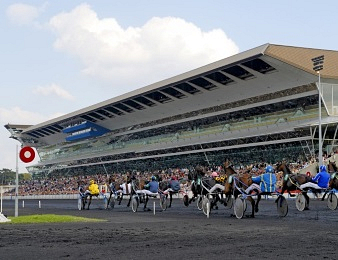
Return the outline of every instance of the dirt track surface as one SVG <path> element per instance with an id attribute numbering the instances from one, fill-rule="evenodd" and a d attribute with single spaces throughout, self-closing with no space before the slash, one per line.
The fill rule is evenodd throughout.
<path id="1" fill-rule="evenodd" d="M 99 201 L 94 201 L 90 210 L 79 211 L 75 200 L 41 200 L 41 209 L 37 200 L 26 200 L 24 209 L 19 200 L 19 216 L 31 214 L 62 214 L 98 218 L 107 220 L 101 223 L 32 224 L 0 224 L 0 259 L 133 259 L 241 259 L 337 259 L 336 246 L 338 219 L 338 210 L 334 211 L 327 208 L 326 201 L 310 200 L 310 210 L 301 212 L 297 211 L 294 200 L 288 200 L 289 212 L 285 218 L 279 218 L 273 199 L 263 200 L 259 211 L 254 219 L 248 218 L 239 219 L 229 216 L 233 213 L 233 209 L 225 209 L 221 204 L 219 209 L 212 211 L 209 219 L 198 210 L 195 203 L 186 208 L 181 201 L 177 199 L 173 203 L 173 207 L 161 212 L 156 199 L 156 213 L 151 212 L 144 212 L 141 207 L 138 212 L 134 213 L 126 206 L 126 202 L 112 209 L 104 210 Z M 3 213 L 9 217 L 14 216 L 14 201 L 3 201 Z M 153 202 L 149 202 L 149 206 L 153 207 Z"/>

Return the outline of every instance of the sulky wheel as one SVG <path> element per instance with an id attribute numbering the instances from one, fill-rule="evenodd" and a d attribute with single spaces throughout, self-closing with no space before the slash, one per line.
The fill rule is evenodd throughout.
<path id="1" fill-rule="evenodd" d="M 211 204 L 209 198 L 205 196 L 202 200 L 202 208 L 203 212 L 207 217 L 210 213 Z"/>
<path id="2" fill-rule="evenodd" d="M 280 195 L 277 199 L 277 203 L 276 201 L 277 207 L 277 211 L 280 217 L 285 217 L 288 213 L 288 205 L 287 201 L 284 196 Z"/>
<path id="3" fill-rule="evenodd" d="M 110 207 L 113 209 L 115 205 L 115 199 L 116 201 L 114 193 L 111 197 L 110 203 Z"/>
<path id="4" fill-rule="evenodd" d="M 298 211 L 304 211 L 305 207 L 306 209 L 307 204 L 305 196 L 301 193 L 299 193 L 296 198 L 296 207 Z"/>
<path id="5" fill-rule="evenodd" d="M 137 212 L 137 211 L 139 204 L 139 199 L 137 195 L 135 195 L 132 197 L 131 206 L 133 212 Z"/>
<path id="6" fill-rule="evenodd" d="M 184 195 L 183 198 L 183 202 L 186 207 L 190 206 L 189 205 L 189 199 L 188 195 Z"/>
<path id="7" fill-rule="evenodd" d="M 233 195 L 227 195 L 225 199 L 226 204 L 225 208 L 230 209 L 233 207 L 234 202 Z"/>
<path id="8" fill-rule="evenodd" d="M 163 211 L 165 211 L 167 208 L 167 197 L 164 195 L 160 195 L 160 206 Z"/>
<path id="9" fill-rule="evenodd" d="M 108 209 L 108 205 L 109 207 L 108 203 L 108 199 L 106 195 L 103 195 L 103 203 L 104 209 Z"/>
<path id="10" fill-rule="evenodd" d="M 328 204 L 329 209 L 334 210 L 336 210 L 338 201 L 337 197 L 335 193 L 329 193 L 327 201 L 327 206 Z"/>
<path id="11" fill-rule="evenodd" d="M 202 210 L 202 206 L 203 196 L 201 195 L 199 195 L 197 199 L 197 206 L 199 210 Z"/>
<path id="12" fill-rule="evenodd" d="M 84 205 L 85 207 L 84 203 L 84 199 L 79 195 L 78 202 L 78 210 L 80 210 L 84 209 Z"/>
<path id="13" fill-rule="evenodd" d="M 245 210 L 246 206 L 245 207 L 246 203 L 245 200 L 242 198 L 238 197 L 238 199 L 237 197 L 234 203 L 234 213 L 236 217 L 236 218 L 241 219 L 244 215 Z"/>

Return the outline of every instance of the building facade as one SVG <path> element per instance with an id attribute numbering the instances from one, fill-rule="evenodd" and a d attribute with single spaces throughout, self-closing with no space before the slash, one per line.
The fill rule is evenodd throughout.
<path id="1" fill-rule="evenodd" d="M 336 145 L 338 105 L 338 51 L 266 44 L 168 79 L 153 84 L 60 117 L 35 125 L 5 125 L 13 138 L 19 141 L 22 146 L 30 146 L 36 149 L 40 158 L 39 163 L 28 168 L 29 172 L 46 174 L 56 171 L 65 174 L 104 172 L 138 171 L 178 167 L 183 168 L 192 167 L 198 164 L 209 165 L 221 165 L 226 158 L 237 164 L 248 164 L 262 161 L 272 163 L 282 160 L 294 161 L 307 160 L 318 153 L 318 132 L 320 122 L 323 139 L 323 153 L 330 153 L 335 150 Z M 313 57 L 324 56 L 323 67 L 319 75 L 314 69 Z M 321 119 L 319 122 L 319 88 L 321 100 Z"/>

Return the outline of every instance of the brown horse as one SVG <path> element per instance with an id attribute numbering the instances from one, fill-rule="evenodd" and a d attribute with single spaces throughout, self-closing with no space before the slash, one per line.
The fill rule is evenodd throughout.
<path id="1" fill-rule="evenodd" d="M 338 189 L 338 168 L 335 162 L 333 161 L 329 161 L 328 168 L 328 172 L 330 173 L 331 177 L 329 183 L 329 187 L 332 189 Z"/>
<path id="2" fill-rule="evenodd" d="M 229 196 L 234 196 L 234 200 L 235 199 L 243 192 L 240 190 L 244 189 L 244 190 L 252 184 L 252 180 L 251 175 L 248 171 L 244 173 L 240 174 L 239 174 L 230 166 L 228 161 L 227 160 L 224 164 L 224 168 L 227 179 L 226 183 L 225 184 L 224 194 L 228 197 Z M 258 206 L 257 209 L 255 205 L 255 201 L 251 196 L 247 196 L 246 198 L 249 202 L 250 200 L 252 210 L 251 215 L 246 216 L 254 218 L 255 216 L 255 212 L 258 212 Z"/>
<path id="3" fill-rule="evenodd" d="M 276 172 L 283 172 L 283 182 L 281 192 L 281 194 L 283 194 L 287 191 L 289 193 L 290 197 L 296 196 L 291 194 L 291 191 L 299 190 L 300 185 L 311 181 L 311 177 L 304 174 L 298 174 L 292 173 L 286 163 L 280 163 L 282 164 L 277 164 L 276 168 Z"/>
<path id="4" fill-rule="evenodd" d="M 296 195 L 292 195 L 291 192 L 292 191 L 296 190 L 300 190 L 299 186 L 307 182 L 311 182 L 312 178 L 311 177 L 306 175 L 307 174 L 296 174 L 291 172 L 291 171 L 286 164 L 287 163 L 284 163 L 277 165 L 276 170 L 277 172 L 282 171 L 283 173 L 283 184 L 281 192 L 282 196 L 286 190 L 292 198 Z M 306 205 L 305 210 L 308 210 L 309 202 L 309 198 L 306 191 L 302 193 L 306 200 Z"/>
<path id="5" fill-rule="evenodd" d="M 329 183 L 329 188 L 330 190 L 335 189 L 337 190 L 338 188 L 338 168 L 335 162 L 333 161 L 329 161 L 329 164 L 327 166 L 328 173 L 331 175 Z M 324 200 L 328 192 L 329 194 L 329 191 L 325 191 L 324 196 L 323 194 L 322 200 Z"/>

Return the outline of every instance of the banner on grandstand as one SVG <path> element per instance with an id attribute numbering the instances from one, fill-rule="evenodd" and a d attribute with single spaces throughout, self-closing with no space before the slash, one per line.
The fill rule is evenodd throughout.
<path id="1" fill-rule="evenodd" d="M 23 161 L 24 163 L 28 163 L 33 161 L 35 157 L 35 152 L 33 148 L 32 147 L 26 146 L 27 147 L 23 147 L 20 151 L 19 156 L 22 162 Z"/>

